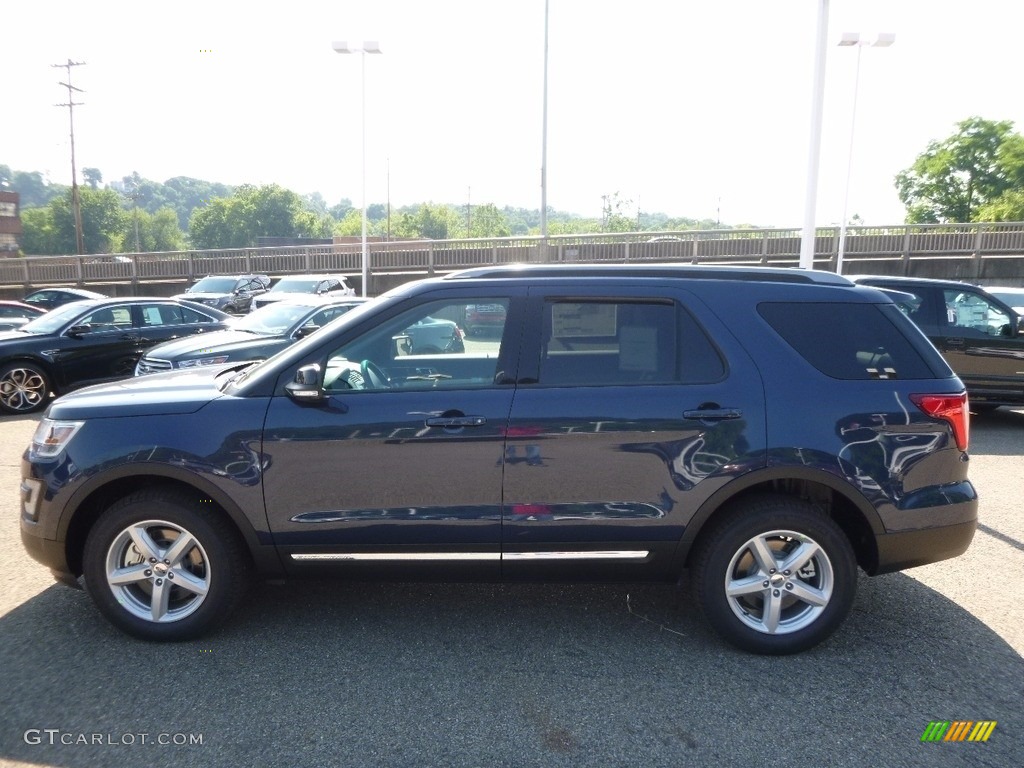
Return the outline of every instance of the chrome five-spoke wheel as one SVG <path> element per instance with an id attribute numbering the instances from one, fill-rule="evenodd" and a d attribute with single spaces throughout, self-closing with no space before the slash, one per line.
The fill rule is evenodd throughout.
<path id="1" fill-rule="evenodd" d="M 106 554 L 106 581 L 115 597 L 125 610 L 138 618 L 155 622 L 174 622 L 193 614 L 202 604 L 210 589 L 209 557 L 194 535 L 182 527 L 163 520 L 145 520 L 127 527 L 114 540 Z"/>
<path id="2" fill-rule="evenodd" d="M 773 530 L 753 537 L 743 544 L 731 559 L 725 579 L 725 590 L 731 610 L 745 625 L 757 631 L 769 634 L 783 634 L 798 631 L 812 624 L 825 609 L 831 599 L 834 576 L 831 561 L 817 543 L 799 532 L 786 530 Z"/>
<path id="3" fill-rule="evenodd" d="M 742 649 L 758 653 L 783 654 L 805 650 L 828 638 L 840 625 L 851 608 L 856 586 L 856 561 L 853 549 L 842 528 L 828 514 L 806 500 L 785 495 L 765 494 L 744 499 L 723 510 L 699 541 L 691 561 L 694 592 L 709 622 L 725 639 Z"/>
<path id="4" fill-rule="evenodd" d="M 152 640 L 186 640 L 201 636 L 227 616 L 241 597 L 248 583 L 251 564 L 239 533 L 228 516 L 209 499 L 205 499 L 185 489 L 159 485 L 131 494 L 114 503 L 101 515 L 87 536 L 82 557 L 85 585 L 97 608 L 116 626 L 134 636 Z"/>

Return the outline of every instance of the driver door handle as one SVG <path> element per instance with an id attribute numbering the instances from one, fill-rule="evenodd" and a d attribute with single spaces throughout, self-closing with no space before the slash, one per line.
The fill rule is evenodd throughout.
<path id="1" fill-rule="evenodd" d="M 714 421 L 729 420 L 741 418 L 742 414 L 741 410 L 734 408 L 717 408 L 713 409 L 701 409 L 687 410 L 683 412 L 683 418 L 703 421 Z"/>
<path id="2" fill-rule="evenodd" d="M 426 419 L 426 426 L 431 427 L 444 427 L 448 428 L 455 427 L 465 427 L 482 426 L 487 422 L 484 416 L 468 416 L 438 417 L 431 417 Z"/>

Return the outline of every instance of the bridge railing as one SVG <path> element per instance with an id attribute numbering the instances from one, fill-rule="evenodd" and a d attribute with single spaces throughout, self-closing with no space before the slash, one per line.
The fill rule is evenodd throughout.
<path id="1" fill-rule="evenodd" d="M 615 262 L 626 261 L 753 264 L 792 266 L 799 262 L 801 230 L 789 229 L 734 229 L 558 235 L 543 239 L 537 236 L 483 239 L 370 242 L 368 246 L 370 274 L 413 273 L 435 274 L 469 267 L 521 262 Z M 361 243 L 323 245 L 228 249 L 110 255 L 52 256 L 0 259 L 0 286 L 85 285 L 118 282 L 190 281 L 207 274 L 262 273 L 275 276 L 305 272 L 332 272 L 354 276 L 362 273 Z M 1024 222 L 859 227 L 848 227 L 844 254 L 845 272 L 867 271 L 882 262 L 899 262 L 902 274 L 910 273 L 909 263 L 922 260 L 1024 258 Z M 824 227 L 817 230 L 815 241 L 815 267 L 834 269 L 839 240 L 839 227 Z"/>

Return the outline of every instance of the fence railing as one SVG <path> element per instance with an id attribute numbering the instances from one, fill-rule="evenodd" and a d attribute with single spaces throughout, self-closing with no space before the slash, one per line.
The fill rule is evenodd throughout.
<path id="1" fill-rule="evenodd" d="M 370 275 L 401 273 L 437 274 L 469 267 L 521 262 L 671 262 L 797 266 L 802 232 L 798 229 L 733 229 L 635 233 L 613 233 L 484 239 L 397 241 L 368 243 Z M 207 274 L 262 273 L 274 276 L 306 272 L 328 272 L 357 276 L 362 270 L 361 243 L 106 255 L 27 257 L 0 259 L 0 286 L 83 285 L 120 282 L 189 281 Z M 859 263 L 873 267 L 891 261 L 887 273 L 910 274 L 912 262 L 927 260 L 969 259 L 975 275 L 981 271 L 981 260 L 1024 258 L 1024 222 L 868 227 L 848 227 L 844 253 L 845 272 L 864 271 Z M 815 268 L 834 269 L 839 239 L 839 227 L 818 228 L 815 240 Z"/>

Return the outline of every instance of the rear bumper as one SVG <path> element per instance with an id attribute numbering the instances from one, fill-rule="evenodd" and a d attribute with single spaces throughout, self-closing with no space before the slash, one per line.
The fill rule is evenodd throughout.
<path id="1" fill-rule="evenodd" d="M 885 534 L 876 537 L 878 553 L 878 563 L 871 575 L 887 573 L 936 562 L 955 557 L 965 552 L 973 539 L 977 525 L 977 519 L 953 525 Z"/>

